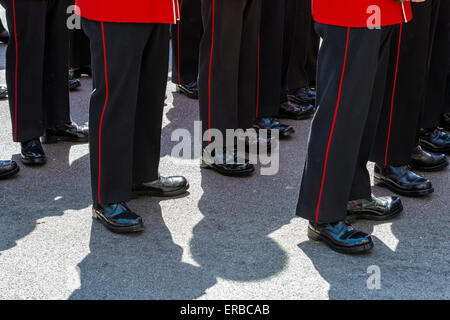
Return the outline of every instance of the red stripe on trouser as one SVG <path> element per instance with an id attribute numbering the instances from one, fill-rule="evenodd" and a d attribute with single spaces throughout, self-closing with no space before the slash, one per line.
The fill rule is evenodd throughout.
<path id="1" fill-rule="evenodd" d="M 16 143 L 18 140 L 18 114 L 17 116 L 18 110 L 18 58 L 18 45 L 17 38 L 16 21 L 15 0 L 13 0 L 12 4 L 13 8 L 13 26 L 14 30 L 15 52 L 15 73 L 14 96 L 14 100 L 15 120 L 14 118 L 15 126 L 15 131 L 14 136 Z"/>
<path id="2" fill-rule="evenodd" d="M 105 83 L 106 90 L 105 97 L 105 101 L 100 120 L 99 131 L 99 148 L 98 152 L 99 152 L 98 175 L 98 203 L 102 205 L 101 198 L 101 146 L 102 124 L 104 115 L 108 101 L 109 92 L 108 81 L 107 67 L 106 52 L 105 36 L 104 29 L 104 25 L 101 21 L 102 37 L 103 45 L 104 61 Z"/>
<path id="3" fill-rule="evenodd" d="M 329 152 L 332 138 L 333 138 L 334 129 L 339 108 L 342 88 L 348 52 L 349 42 L 350 28 L 347 28 L 347 33 L 345 53 L 343 63 L 342 71 L 341 76 L 338 93 L 337 101 L 333 118 L 332 126 L 330 131 L 325 158 L 321 184 L 318 201 L 316 210 L 316 214 L 315 221 L 318 222 L 320 208 L 322 197 L 325 179 L 328 159 Z"/>
<path id="4" fill-rule="evenodd" d="M 177 67 L 178 75 L 179 85 L 181 85 L 180 66 L 180 25 L 181 21 L 178 21 L 177 26 L 177 51 L 178 57 L 177 56 L 178 69 Z M 180 12 L 182 7 L 183 1 L 184 0 L 181 0 L 180 5 L 179 11 L 180 9 Z"/>
<path id="5" fill-rule="evenodd" d="M 400 54 L 401 50 L 402 30 L 403 24 L 400 24 L 399 37 L 398 43 L 397 58 L 396 63 L 394 80 L 392 96 L 391 101 L 391 105 L 389 123 L 387 138 L 386 145 L 385 157 L 385 161 L 384 165 L 387 166 L 388 160 L 388 156 L 390 141 L 391 132 L 392 124 L 393 113 L 395 98 L 397 80 L 399 63 Z"/>
<path id="6" fill-rule="evenodd" d="M 257 64 L 258 68 L 257 69 L 257 87 L 256 112 L 256 117 L 258 117 L 259 109 L 260 91 L 260 36 L 259 34 L 258 43 L 258 49 Z"/>
<path id="7" fill-rule="evenodd" d="M 212 0 L 212 30 L 211 41 L 210 60 L 209 65 L 208 86 L 208 137 L 209 144 L 211 141 L 211 137 L 210 133 L 211 125 L 211 83 L 212 63 L 214 46 L 214 42 L 215 16 L 215 0 Z"/>

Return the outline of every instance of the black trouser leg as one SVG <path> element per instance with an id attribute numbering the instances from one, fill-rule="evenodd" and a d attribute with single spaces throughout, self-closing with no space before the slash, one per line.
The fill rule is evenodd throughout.
<path id="1" fill-rule="evenodd" d="M 291 20 L 288 25 L 289 30 L 286 32 L 292 32 L 292 49 L 289 61 L 289 66 L 287 72 L 287 84 L 288 90 L 293 90 L 305 87 L 315 83 L 316 71 L 315 73 L 317 55 L 319 42 L 319 36 L 315 33 L 311 9 L 311 1 L 307 0 L 297 0 L 295 11 L 291 15 L 292 22 Z"/>
<path id="2" fill-rule="evenodd" d="M 43 86 L 44 122 L 46 127 L 51 127 L 70 122 L 70 106 L 69 97 L 68 78 L 69 60 L 68 56 L 69 44 L 69 35 L 66 23 L 68 17 L 66 12 L 69 5 L 73 4 L 74 0 L 48 0 L 47 15 L 46 36 L 44 58 L 44 82 Z"/>
<path id="3" fill-rule="evenodd" d="M 262 0 L 262 6 L 259 54 L 259 68 L 258 75 L 259 75 L 257 104 L 256 109 L 256 117 L 271 117 L 279 115 L 280 97 L 278 86 L 281 80 L 281 75 L 283 48 L 284 20 L 285 10 L 285 0 L 274 1 L 270 0 Z"/>
<path id="4" fill-rule="evenodd" d="M 372 96 L 378 86 L 375 82 L 383 80 L 382 75 L 379 71 L 380 64 L 380 49 L 386 50 L 386 41 L 382 38 L 391 34 L 385 30 L 370 30 L 363 28 L 348 28 L 316 24 L 318 33 L 323 37 L 323 43 L 319 53 L 317 90 L 318 98 L 318 110 L 312 123 L 308 147 L 308 151 L 297 210 L 297 214 L 306 219 L 322 223 L 339 221 L 345 219 L 347 212 L 346 208 L 351 196 L 356 194 L 352 189 L 360 155 L 367 127 L 375 125 L 377 119 L 371 118 Z"/>
<path id="5" fill-rule="evenodd" d="M 11 114 L 14 141 L 23 142 L 41 136 L 44 130 L 43 115 L 43 82 L 46 27 L 47 2 L 43 1 L 25 0 L 6 1 L 2 0 L 2 4 L 6 9 L 6 14 L 10 36 L 6 57 L 6 76 Z"/>
<path id="6" fill-rule="evenodd" d="M 152 181 L 158 178 L 158 170 L 160 158 L 161 133 L 165 94 L 167 83 L 167 70 L 169 55 L 169 25 L 155 25 L 143 53 L 140 79 L 137 105 L 134 140 L 133 177 L 133 183 L 139 183 Z"/>
<path id="7" fill-rule="evenodd" d="M 59 125 L 70 121 L 69 98 L 67 79 L 68 65 L 68 42 L 66 22 L 67 17 L 66 9 L 73 1 L 65 0 L 34 1 L 30 0 L 2 1 L 6 9 L 9 30 L 11 34 L 7 52 L 7 81 L 13 129 L 13 140 L 23 142 L 43 135 L 45 127 Z"/>
<path id="8" fill-rule="evenodd" d="M 160 129 L 144 129 L 140 126 L 159 125 L 163 104 L 164 93 L 159 82 L 166 78 L 157 72 L 161 69 L 167 70 L 167 55 L 159 56 L 155 51 L 162 52 L 168 48 L 168 28 L 157 24 L 103 23 L 83 19 L 83 29 L 90 38 L 95 85 L 90 104 L 90 142 L 92 189 L 94 203 L 107 204 L 130 200 L 134 174 L 144 174 L 143 179 L 156 177 L 157 163 L 149 162 L 157 158 L 156 155 L 149 156 L 145 151 L 135 150 L 135 146 L 141 147 L 149 145 L 141 140 L 136 141 L 136 135 L 158 133 Z M 155 72 L 148 72 L 143 66 L 149 67 L 149 60 L 158 56 L 152 63 L 160 65 L 150 68 Z M 161 137 L 145 136 L 138 139 L 149 139 L 152 143 Z M 150 168 L 146 170 L 141 167 L 145 161 Z M 159 152 L 159 146 L 152 148 L 153 152 Z M 136 159 L 140 156 L 148 156 L 150 159 Z M 142 92 L 154 84 L 154 89 Z M 137 121 L 137 117 L 146 117 L 142 119 Z"/>
<path id="9" fill-rule="evenodd" d="M 448 71 L 449 67 L 450 45 L 449 36 L 450 38 L 450 2 L 441 0 L 440 5 L 436 19 L 436 27 L 433 36 L 433 41 L 427 85 L 427 89 L 424 109 L 421 121 L 421 128 L 434 128 L 439 126 L 440 115 L 446 110 L 445 101 Z"/>
<path id="10" fill-rule="evenodd" d="M 372 96 L 364 132 L 359 149 L 359 152 L 356 169 L 354 174 L 352 186 L 349 200 L 367 199 L 371 197 L 372 192 L 371 187 L 370 175 L 367 166 L 375 140 L 381 112 L 382 110 L 389 64 L 390 56 L 391 39 L 395 36 L 395 27 L 387 27 L 382 29 L 382 39 L 380 47 L 380 52 L 374 86 L 372 92 Z"/>
<path id="11" fill-rule="evenodd" d="M 200 113 L 204 132 L 211 128 L 219 129 L 225 136 L 226 129 L 248 128 L 251 124 L 251 119 L 254 113 L 256 103 L 257 61 L 258 38 L 260 23 L 260 1 L 240 0 L 202 0 L 202 12 L 204 28 L 204 34 L 201 41 L 200 50 L 200 75 L 199 79 L 200 97 Z"/>
<path id="12" fill-rule="evenodd" d="M 188 84 L 197 80 L 198 76 L 199 52 L 200 43 L 203 32 L 203 28 L 201 12 L 201 0 L 179 0 L 181 18 L 179 22 L 175 25 L 171 25 L 172 43 L 172 82 L 176 84 Z"/>
<path id="13" fill-rule="evenodd" d="M 70 30 L 69 33 L 69 44 L 70 48 L 69 53 L 69 67 L 72 69 L 77 69 L 89 66 L 91 64 L 90 57 L 89 40 L 82 30 Z"/>
<path id="14" fill-rule="evenodd" d="M 426 79 L 428 60 L 430 49 L 430 33 L 429 33 L 432 10 L 431 2 L 413 3 L 414 19 L 409 23 L 395 27 L 395 33 L 391 41 L 389 68 L 385 91 L 384 100 L 375 142 L 371 157 L 372 161 L 382 165 L 406 165 L 410 163 L 412 149 L 416 143 L 416 132 L 423 103 L 424 96 L 427 83 Z"/>

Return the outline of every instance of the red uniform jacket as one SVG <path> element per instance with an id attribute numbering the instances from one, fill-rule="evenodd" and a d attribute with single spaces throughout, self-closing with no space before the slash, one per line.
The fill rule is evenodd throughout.
<path id="1" fill-rule="evenodd" d="M 339 26 L 350 27 L 376 27 L 396 24 L 409 21 L 412 18 L 411 5 L 409 1 L 401 3 L 391 0 L 312 0 L 312 4 L 314 20 L 320 23 Z"/>
<path id="2" fill-rule="evenodd" d="M 174 24 L 179 18 L 179 9 L 177 0 L 96 0 L 77 0 L 75 12 L 85 18 L 92 20 L 107 22 L 151 23 L 163 23 Z"/>

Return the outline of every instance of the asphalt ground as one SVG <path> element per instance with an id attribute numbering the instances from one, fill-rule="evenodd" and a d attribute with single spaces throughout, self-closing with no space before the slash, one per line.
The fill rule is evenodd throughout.
<path id="1" fill-rule="evenodd" d="M 282 141 L 280 148 L 280 169 L 277 175 L 262 176 L 259 169 L 254 177 L 241 179 L 225 177 L 209 170 L 200 169 L 198 156 L 183 160 L 170 154 L 177 142 L 170 140 L 174 129 L 183 128 L 193 132 L 194 121 L 199 119 L 198 102 L 175 93 L 175 87 L 169 81 L 163 123 L 160 171 L 162 175 L 185 175 L 191 184 L 188 195 L 176 199 L 142 198 L 130 202 L 130 206 L 144 217 L 146 231 L 138 236 L 117 235 L 107 231 L 98 221 L 92 221 L 88 145 L 63 143 L 45 146 L 49 164 L 41 168 L 24 167 L 15 179 L 0 182 L 0 299 L 450 299 L 450 242 L 448 234 L 450 222 L 449 170 L 425 175 L 433 181 L 436 192 L 430 197 L 416 199 L 403 197 L 405 212 L 397 219 L 383 223 L 359 222 L 354 226 L 374 235 L 375 248 L 370 255 L 348 256 L 333 252 L 322 244 L 309 241 L 306 235 L 307 222 L 294 216 L 304 161 L 310 121 L 284 121 L 294 126 L 296 133 L 291 139 Z M 20 146 L 12 142 L 8 101 L 3 99 L 0 103 L 0 159 L 14 159 L 20 161 Z M 91 86 L 91 79 L 83 79 L 81 88 L 71 94 L 72 118 L 81 125 L 88 121 L 88 105 Z M 370 287 L 372 266 L 379 271 L 380 289 Z M 375 195 L 389 195 L 390 191 L 374 186 Z M 0 66 L 4 66 L 4 46 L 0 46 Z M 0 73 L 0 84 L 5 82 L 3 69 Z"/>

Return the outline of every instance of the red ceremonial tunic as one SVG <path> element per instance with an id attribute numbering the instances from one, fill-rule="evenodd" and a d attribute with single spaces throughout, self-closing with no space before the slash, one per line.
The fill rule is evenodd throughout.
<path id="1" fill-rule="evenodd" d="M 92 20 L 107 22 L 140 23 L 161 23 L 174 24 L 179 18 L 179 9 L 177 0 L 96 0 L 76 0 L 76 7 L 75 12 L 85 18 Z"/>
<path id="2" fill-rule="evenodd" d="M 412 17 L 411 5 L 409 1 L 401 3 L 394 0 L 312 0 L 312 8 L 314 20 L 320 23 L 346 27 L 375 27 L 391 25 L 409 21 Z M 379 18 L 372 19 L 375 17 Z"/>

